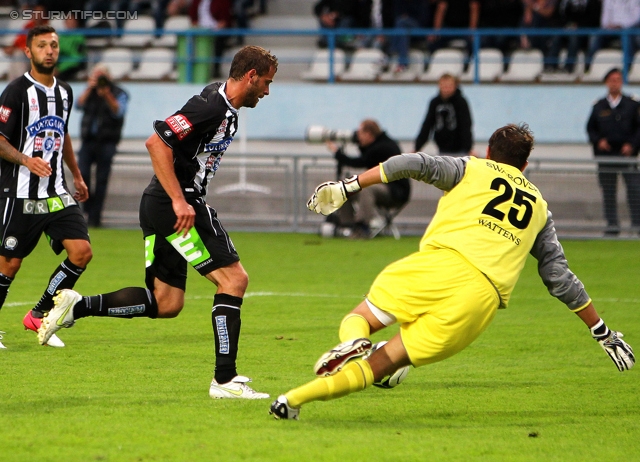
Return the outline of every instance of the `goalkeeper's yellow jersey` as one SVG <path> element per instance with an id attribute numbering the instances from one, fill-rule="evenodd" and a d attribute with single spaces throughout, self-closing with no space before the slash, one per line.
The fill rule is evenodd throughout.
<path id="1" fill-rule="evenodd" d="M 538 189 L 515 167 L 485 159 L 471 157 L 466 165 L 466 169 L 461 181 L 440 199 L 437 210 L 420 243 L 421 250 L 429 246 L 455 250 L 490 279 L 497 289 L 501 297 L 501 305 L 506 306 L 538 233 L 542 230 L 547 220 L 547 204 Z"/>

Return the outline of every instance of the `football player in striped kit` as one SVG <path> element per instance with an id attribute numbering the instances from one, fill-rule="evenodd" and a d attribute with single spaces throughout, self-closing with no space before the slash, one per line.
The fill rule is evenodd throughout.
<path id="1" fill-rule="evenodd" d="M 55 306 L 45 318 L 39 331 L 41 343 L 47 342 L 50 336 L 63 327 L 71 327 L 78 319 L 93 316 L 120 318 L 146 317 L 151 318 L 170 318 L 178 316 L 183 308 L 188 264 L 217 286 L 211 314 L 216 357 L 214 377 L 209 388 L 211 398 L 266 399 L 268 394 L 255 391 L 247 384 L 252 380 L 237 373 L 236 364 L 241 324 L 241 307 L 249 279 L 231 239 L 218 218 L 216 210 L 206 203 L 207 188 L 219 167 L 222 158 L 237 132 L 239 109 L 243 107 L 253 108 L 267 95 L 278 66 L 277 58 L 261 47 L 247 45 L 237 52 L 231 64 L 228 79 L 224 82 L 214 82 L 188 100 L 182 108 L 163 120 L 156 120 L 153 125 L 154 133 L 146 142 L 155 174 L 142 196 L 140 207 L 140 223 L 145 241 L 146 287 L 127 287 L 114 292 L 85 297 L 72 290 L 63 290 L 55 298 Z"/>
<path id="2" fill-rule="evenodd" d="M 37 331 L 41 324 L 43 315 L 53 307 L 53 297 L 58 290 L 73 287 L 91 259 L 92 254 L 87 225 L 77 203 L 88 199 L 88 191 L 78 167 L 68 131 L 68 121 L 73 102 L 72 90 L 67 83 L 57 80 L 53 74 L 59 55 L 59 40 L 54 27 L 44 25 L 34 27 L 28 32 L 25 53 L 31 63 L 31 69 L 22 76 L 9 83 L 0 97 L 0 305 L 4 304 L 9 288 L 21 266 L 22 260 L 33 251 L 44 232 L 54 252 L 59 255 L 64 249 L 68 256 L 53 272 L 42 296 L 34 308 L 27 313 L 23 321 L 25 329 Z M 65 180 L 64 163 L 72 174 L 75 192 L 71 193 Z M 64 343 L 56 336 L 47 341 L 49 346 L 63 347 Z"/>

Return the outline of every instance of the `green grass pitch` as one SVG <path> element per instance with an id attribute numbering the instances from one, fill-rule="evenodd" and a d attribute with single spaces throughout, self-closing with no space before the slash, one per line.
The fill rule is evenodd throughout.
<path id="1" fill-rule="evenodd" d="M 268 413 L 269 401 L 212 400 L 207 396 L 214 362 L 210 312 L 215 287 L 190 269 L 186 305 L 179 318 L 167 320 L 121 320 L 88 318 L 59 333 L 68 347 L 59 349 L 38 346 L 35 333 L 22 330 L 21 317 L 36 302 L 59 259 L 43 243 L 26 259 L 0 314 L 0 325 L 7 350 L 0 351 L 0 462 L 183 461 L 533 461 L 640 460 L 640 368 L 620 374 L 577 317 L 547 293 L 537 274 L 535 261 L 529 260 L 507 310 L 501 310 L 488 330 L 465 351 L 439 364 L 411 370 L 405 382 L 394 390 L 369 389 L 336 401 L 311 403 L 303 407 L 300 421 L 275 421 Z M 388 263 L 416 250 L 420 239 L 411 237 L 365 241 L 324 240 L 312 235 L 231 233 L 251 280 L 244 305 L 238 371 L 253 378 L 255 389 L 277 395 L 312 378 L 312 366 L 320 354 L 338 343 L 337 330 L 341 318 L 362 299 L 375 275 Z M 572 269 L 579 275 L 609 326 L 626 334 L 626 339 L 640 352 L 640 247 L 638 241 L 565 241 L 564 245 Z M 76 287 L 84 295 L 143 285 L 143 243 L 139 231 L 93 230 L 94 259 Z M 374 341 L 388 338 L 396 329 L 374 335 Z"/>

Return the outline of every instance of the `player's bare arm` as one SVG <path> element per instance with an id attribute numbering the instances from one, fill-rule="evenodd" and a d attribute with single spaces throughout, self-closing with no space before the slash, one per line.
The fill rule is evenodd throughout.
<path id="1" fill-rule="evenodd" d="M 75 189 L 74 198 L 80 202 L 85 202 L 89 197 L 89 192 L 80 171 L 72 145 L 71 139 L 68 133 L 65 136 L 63 148 L 63 159 L 72 175 Z"/>
<path id="2" fill-rule="evenodd" d="M 10 162 L 20 165 L 24 165 L 32 173 L 40 177 L 47 177 L 51 175 L 52 170 L 48 162 L 38 157 L 33 158 L 20 152 L 13 147 L 4 136 L 0 135 L 0 157 Z"/>
<path id="3" fill-rule="evenodd" d="M 147 140 L 145 145 L 150 155 L 154 172 L 163 188 L 172 201 L 173 210 L 177 218 L 174 228 L 178 234 L 186 235 L 189 230 L 195 224 L 195 212 L 192 206 L 187 203 L 178 180 L 176 176 L 173 161 L 173 152 L 155 132 Z"/>

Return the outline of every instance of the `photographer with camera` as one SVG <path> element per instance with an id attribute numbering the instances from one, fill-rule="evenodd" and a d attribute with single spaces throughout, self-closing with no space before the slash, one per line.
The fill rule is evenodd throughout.
<path id="1" fill-rule="evenodd" d="M 408 178 L 388 184 L 380 184 L 373 187 L 364 189 L 353 197 L 351 202 L 355 202 L 355 207 L 344 207 L 338 211 L 337 218 L 340 226 L 353 224 L 351 237 L 358 238 L 370 238 L 370 223 L 377 214 L 376 207 L 398 207 L 408 202 L 410 194 L 410 183 Z M 330 136 L 325 141 L 338 163 L 338 171 L 341 172 L 343 166 L 364 169 L 373 168 L 391 157 L 402 153 L 400 146 L 383 131 L 375 120 L 365 119 L 360 124 L 358 129 L 354 133 L 351 140 L 357 144 L 360 151 L 360 157 L 349 157 L 344 152 L 344 146 L 338 146 Z"/>
<path id="2" fill-rule="evenodd" d="M 88 85 L 77 101 L 77 108 L 84 112 L 81 123 L 81 133 L 82 145 L 78 154 L 79 160 L 79 165 L 84 181 L 91 192 L 89 198 L 83 205 L 83 209 L 88 219 L 89 227 L 101 227 L 102 212 L 106 195 L 112 162 L 116 152 L 117 145 L 120 140 L 129 97 L 126 91 L 118 86 L 111 80 L 108 68 L 103 65 L 97 65 L 92 70 L 88 79 Z M 92 164 L 96 165 L 95 183 L 92 191 L 91 170 Z"/>

